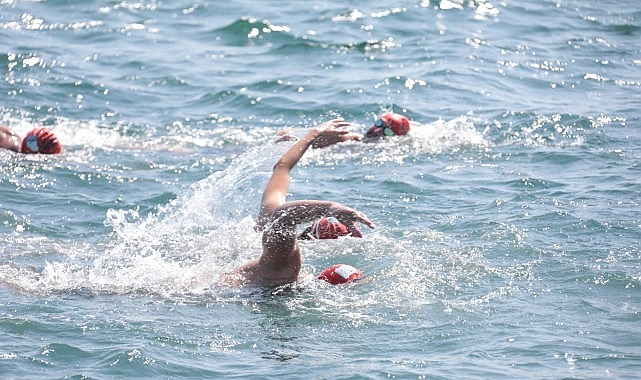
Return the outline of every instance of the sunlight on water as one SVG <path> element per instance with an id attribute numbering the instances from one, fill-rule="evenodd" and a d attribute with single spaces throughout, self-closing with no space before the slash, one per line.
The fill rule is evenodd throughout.
<path id="1" fill-rule="evenodd" d="M 423 378 L 559 378 L 634 378 L 639 371 L 640 202 L 639 74 L 639 5 L 629 0 L 610 5 L 583 1 L 420 0 L 416 2 L 279 2 L 277 7 L 250 1 L 228 2 L 139 0 L 107 2 L 1 0 L 0 36 L 5 48 L 0 54 L 0 123 L 22 134 L 37 126 L 50 126 L 63 143 L 64 154 L 48 157 L 0 151 L 0 335 L 0 374 L 16 378 L 229 378 Z M 259 256 L 262 246 L 253 225 L 261 195 L 275 161 L 291 144 L 274 142 L 276 133 L 289 127 L 297 137 L 314 124 L 340 115 L 347 119 L 351 131 L 364 133 L 380 114 L 390 110 L 409 116 L 411 133 L 373 141 L 351 142 L 307 152 L 292 174 L 289 199 L 333 199 L 367 214 L 377 229 L 362 228 L 364 237 L 300 242 L 303 264 L 299 283 L 275 288 L 237 288 L 218 284 L 218 275 Z M 353 264 L 365 274 L 358 282 L 333 286 L 316 278 L 321 270 L 337 263 Z"/>
<path id="2" fill-rule="evenodd" d="M 105 222 L 112 230 L 111 240 L 103 246 L 65 247 L 55 247 L 56 254 L 72 258 L 78 255 L 95 257 L 91 266 L 69 260 L 46 262 L 42 273 L 32 272 L 30 268 L 6 266 L 3 280 L 24 291 L 36 293 L 67 292 L 113 293 L 120 294 L 147 292 L 168 295 L 179 293 L 194 293 L 211 286 L 222 272 L 254 257 L 260 250 L 259 237 L 253 230 L 253 215 L 272 160 L 265 150 L 274 147 L 262 147 L 237 158 L 236 164 L 193 185 L 183 196 L 168 204 L 160 207 L 156 213 L 141 217 L 136 210 L 109 210 Z M 84 252 L 77 253 L 73 250 L 80 249 Z"/>
<path id="3" fill-rule="evenodd" d="M 55 252 L 68 260 L 47 260 L 41 273 L 30 268 L 10 266 L 4 268 L 4 281 L 24 291 L 36 293 L 80 292 L 116 294 L 149 293 L 170 296 L 174 294 L 198 294 L 217 287 L 216 279 L 220 274 L 257 256 L 260 251 L 260 237 L 253 229 L 253 219 L 263 187 L 271 170 L 271 166 L 288 145 L 271 143 L 251 149 L 235 159 L 227 168 L 191 185 L 182 195 L 147 215 L 140 215 L 137 209 L 110 209 L 104 222 L 112 231 L 105 245 L 90 246 L 53 247 Z M 304 279 L 301 285 L 309 291 L 320 291 L 313 274 L 332 263 L 331 258 L 343 257 L 354 264 L 365 268 L 371 281 L 388 283 L 385 293 L 357 296 L 348 303 L 365 307 L 371 303 L 378 304 L 382 298 L 387 303 L 397 305 L 401 302 L 425 302 L 424 296 L 440 279 L 424 256 L 409 253 L 419 247 L 388 239 L 379 233 L 373 233 L 372 239 L 344 239 L 339 243 L 317 243 L 312 247 L 303 247 L 309 260 L 302 273 Z M 350 143 L 321 150 L 310 151 L 301 162 L 301 166 L 325 165 L 346 160 L 361 161 L 362 167 L 391 161 L 400 163 L 407 158 L 470 146 L 483 147 L 490 144 L 466 117 L 448 121 L 439 120 L 429 124 L 413 123 L 410 136 L 370 143 Z M 70 150 L 78 149 L 77 160 L 87 159 L 84 152 L 102 134 L 100 146 L 129 147 L 136 144 L 133 139 L 113 130 L 104 130 L 91 123 L 82 125 L 62 120 L 56 128 L 56 133 L 68 140 Z M 429 241 L 442 238 L 428 231 L 424 238 Z M 376 264 L 381 257 L 390 261 L 382 266 Z M 406 297 L 414 294 L 423 294 L 420 300 Z"/>
<path id="4" fill-rule="evenodd" d="M 465 148 L 484 149 L 489 148 L 493 143 L 481 132 L 476 129 L 474 122 L 466 117 L 460 117 L 450 120 L 439 120 L 424 124 L 418 121 L 411 121 L 411 132 L 405 136 L 362 142 L 350 142 L 329 147 L 325 149 L 312 151 L 304 157 L 302 165 L 311 162 L 318 165 L 335 165 L 346 160 L 359 159 L 362 166 L 379 166 L 385 163 L 403 164 L 406 160 L 414 159 L 444 152 L 455 152 Z"/>

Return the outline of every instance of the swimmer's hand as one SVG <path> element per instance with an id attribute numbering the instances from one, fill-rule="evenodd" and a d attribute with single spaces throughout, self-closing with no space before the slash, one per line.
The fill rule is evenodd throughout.
<path id="1" fill-rule="evenodd" d="M 363 237 L 362 232 L 356 223 L 361 223 L 373 229 L 375 225 L 365 214 L 359 211 L 340 204 L 335 202 L 334 205 L 329 209 L 329 213 L 336 218 L 343 224 L 345 225 L 350 232 L 351 236 L 359 238 Z"/>
<path id="2" fill-rule="evenodd" d="M 360 141 L 363 136 L 357 133 L 347 131 L 341 128 L 351 125 L 344 120 L 339 118 L 323 123 L 316 127 L 317 136 L 314 139 L 312 143 L 312 148 L 321 148 L 345 141 Z"/>

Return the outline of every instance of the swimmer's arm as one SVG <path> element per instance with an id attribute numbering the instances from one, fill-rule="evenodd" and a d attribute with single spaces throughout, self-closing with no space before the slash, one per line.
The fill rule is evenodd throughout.
<path id="1" fill-rule="evenodd" d="M 354 132 L 347 132 L 343 134 L 324 137 L 320 137 L 315 140 L 311 146 L 316 149 L 322 148 L 342 142 L 351 141 L 361 141 L 364 136 L 358 133 Z"/>
<path id="2" fill-rule="evenodd" d="M 374 223 L 363 213 L 354 209 L 332 201 L 300 200 L 285 203 L 275 209 L 272 215 L 273 223 L 270 228 L 275 233 L 285 234 L 289 236 L 295 236 L 296 232 L 296 226 L 305 223 L 310 222 L 324 216 L 327 217 L 332 216 L 336 218 L 347 227 L 354 237 L 363 237 L 356 223 L 361 223 L 371 228 L 375 228 Z"/>
<path id="3" fill-rule="evenodd" d="M 11 150 L 15 152 L 19 152 L 21 138 L 13 132 L 8 128 L 4 126 L 0 125 L 0 148 L 5 149 Z"/>
<path id="4" fill-rule="evenodd" d="M 299 140 L 291 147 L 287 151 L 277 162 L 274 166 L 272 175 L 267 184 L 262 196 L 259 214 L 257 220 L 257 228 L 259 229 L 263 227 L 269 217 L 277 207 L 285 203 L 290 180 L 289 174 L 292 169 L 299 161 L 307 150 L 318 138 L 341 135 L 348 132 L 337 129 L 350 124 L 341 119 L 334 119 L 309 130 L 307 134 Z"/>

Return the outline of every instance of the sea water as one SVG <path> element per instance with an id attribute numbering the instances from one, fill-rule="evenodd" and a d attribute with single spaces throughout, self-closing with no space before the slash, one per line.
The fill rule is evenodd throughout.
<path id="1" fill-rule="evenodd" d="M 155 1 L 10 1 L 0 1 L 0 123 L 21 134 L 36 126 L 49 126 L 64 144 L 63 155 L 35 157 L 0 151 L 0 374 L 1 378 L 225 378 L 404 379 L 637 378 L 641 372 L 641 119 L 641 6 L 635 1 L 351 1 L 347 2 Z M 300 137 L 310 127 L 339 116 L 351 122 L 350 130 L 363 133 L 381 113 L 391 110 L 407 115 L 413 123 L 410 135 L 366 143 L 351 142 L 308 152 L 291 175 L 290 199 L 333 199 L 368 214 L 377 229 L 363 228 L 364 237 L 301 243 L 303 266 L 300 283 L 278 288 L 230 288 L 217 283 L 218 275 L 260 255 L 260 237 L 253 229 L 259 201 L 274 162 L 292 143 L 276 143 L 276 134 L 283 130 Z M 338 262 L 363 269 L 363 280 L 334 287 L 315 279 L 315 273 Z"/>

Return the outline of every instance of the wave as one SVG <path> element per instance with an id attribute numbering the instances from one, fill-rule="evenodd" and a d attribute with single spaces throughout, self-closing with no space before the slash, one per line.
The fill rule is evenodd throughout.
<path id="1" fill-rule="evenodd" d="M 215 286 L 215 279 L 219 274 L 251 259 L 260 252 L 260 240 L 253 230 L 253 219 L 263 187 L 271 171 L 271 166 L 288 145 L 271 143 L 250 148 L 233 159 L 225 169 L 193 184 L 188 190 L 164 204 L 160 201 L 176 195 L 163 196 L 149 205 L 162 203 L 146 215 L 139 214 L 140 208 L 108 210 L 104 224 L 111 232 L 105 242 L 96 244 L 76 244 L 68 246 L 62 242 L 53 244 L 50 253 L 34 261 L 24 258 L 15 262 L 32 263 L 28 265 L 4 265 L 1 270 L 3 283 L 29 293 L 43 294 L 62 292 L 100 294 L 150 293 L 163 295 L 201 293 Z M 398 162 L 398 156 L 424 155 L 464 144 L 486 144 L 485 140 L 474 130 L 471 121 L 461 119 L 448 122 L 441 121 L 428 125 L 413 124 L 413 137 L 370 143 L 360 143 L 358 151 L 348 144 L 333 150 L 312 151 L 301 163 L 302 168 L 310 164 L 323 166 L 331 163 L 320 161 L 322 156 L 342 160 L 348 155 L 348 161 L 361 161 L 361 166 L 378 165 L 390 161 Z M 104 130 L 118 140 L 127 141 L 133 137 L 122 135 L 120 131 Z M 66 128 L 77 127 L 73 122 L 61 122 L 59 132 L 66 138 Z M 362 250 L 366 241 L 358 241 L 350 243 L 344 248 Z M 85 138 L 77 132 L 70 140 L 71 151 L 75 149 L 73 145 Z M 16 225 L 21 222 L 11 215 L 6 215 L 7 223 Z M 315 270 L 307 268 L 310 275 Z"/>
<path id="2" fill-rule="evenodd" d="M 260 250 L 259 239 L 255 239 L 251 215 L 255 212 L 265 179 L 275 159 L 268 159 L 273 148 L 262 147 L 241 156 L 227 169 L 194 184 L 186 193 L 145 216 L 139 215 L 137 209 L 108 211 L 105 225 L 113 231 L 105 244 L 74 246 L 57 245 L 42 263 L 34 262 L 35 266 L 4 264 L 1 271 L 3 284 L 29 293 L 42 294 L 62 292 L 104 294 L 119 294 L 140 293 L 167 294 L 196 292 L 213 284 L 218 274 L 248 260 Z M 77 255 L 94 257 L 91 262 L 74 260 Z M 11 215 L 6 215 L 8 223 L 20 223 Z"/>
<path id="3" fill-rule="evenodd" d="M 545 114 L 527 111 L 509 111 L 485 121 L 479 120 L 479 126 L 485 125 L 491 139 L 498 145 L 518 145 L 530 148 L 539 147 L 577 147 L 596 144 L 600 145 L 604 143 L 603 136 L 599 136 L 602 129 L 608 126 L 625 126 L 625 119 L 614 116 L 603 115 L 551 114 Z"/>
<path id="4" fill-rule="evenodd" d="M 297 37 L 292 34 L 290 28 L 286 26 L 274 24 L 266 20 L 260 21 L 254 18 L 248 17 L 244 17 L 223 27 L 216 29 L 208 33 L 213 34 L 217 41 L 227 46 L 244 46 L 253 45 L 276 44 L 280 45 L 296 41 Z"/>

